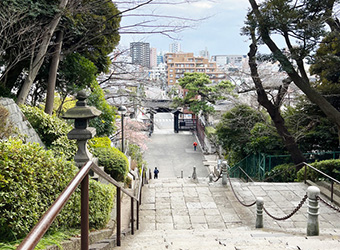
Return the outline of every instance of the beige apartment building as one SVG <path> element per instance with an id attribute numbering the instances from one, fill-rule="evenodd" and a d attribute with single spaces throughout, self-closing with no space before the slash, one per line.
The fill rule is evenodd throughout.
<path id="1" fill-rule="evenodd" d="M 184 53 L 178 52 L 180 53 L 169 53 L 165 54 L 165 61 L 167 65 L 167 82 L 168 86 L 175 85 L 179 79 L 184 77 L 184 72 L 195 72 L 204 73 L 208 75 L 212 83 L 217 83 L 223 80 L 227 80 L 227 74 L 221 71 L 217 67 L 216 62 L 210 62 L 207 58 L 201 57 L 195 57 L 193 53 Z"/>

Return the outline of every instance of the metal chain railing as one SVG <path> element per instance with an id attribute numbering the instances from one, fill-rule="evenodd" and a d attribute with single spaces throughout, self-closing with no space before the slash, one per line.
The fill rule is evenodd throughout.
<path id="1" fill-rule="evenodd" d="M 340 208 L 335 206 L 323 199 L 319 196 L 317 196 L 318 201 L 319 200 L 332 209 L 338 212 L 340 212 Z"/>
<path id="2" fill-rule="evenodd" d="M 222 177 L 222 170 L 221 172 L 220 170 L 219 175 L 216 180 L 213 181 L 216 182 Z"/>
<path id="3" fill-rule="evenodd" d="M 284 220 L 288 219 L 294 215 L 302 206 L 308 198 L 307 193 L 302 199 L 296 208 L 289 214 L 283 217 L 276 217 L 269 213 L 264 206 L 263 209 L 266 213 L 267 215 L 276 220 Z"/>
<path id="4" fill-rule="evenodd" d="M 254 201 L 254 202 L 250 204 L 246 204 L 241 201 L 234 190 L 234 189 L 231 182 L 229 175 L 229 173 L 227 173 L 227 177 L 229 181 L 232 191 L 234 195 L 241 205 L 245 206 L 246 207 L 250 207 L 256 204 L 256 201 Z"/>

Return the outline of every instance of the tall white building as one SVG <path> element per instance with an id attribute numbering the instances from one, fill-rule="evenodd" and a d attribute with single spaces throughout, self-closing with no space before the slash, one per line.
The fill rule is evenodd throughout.
<path id="1" fill-rule="evenodd" d="M 169 45 L 169 49 L 170 53 L 177 53 L 181 51 L 181 47 L 180 43 L 173 43 Z"/>

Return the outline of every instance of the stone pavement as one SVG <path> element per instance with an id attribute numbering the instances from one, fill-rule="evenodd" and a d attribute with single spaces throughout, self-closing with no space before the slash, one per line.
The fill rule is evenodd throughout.
<path id="1" fill-rule="evenodd" d="M 153 249 L 260 249 L 340 249 L 340 214 L 320 203 L 320 236 L 307 237 L 305 232 L 307 223 L 306 210 L 306 204 L 290 219 L 283 221 L 275 221 L 264 214 L 264 229 L 255 229 L 255 206 L 248 208 L 241 205 L 236 199 L 231 190 L 230 186 L 223 187 L 220 182 L 209 184 L 206 179 L 200 179 L 196 182 L 188 178 L 150 180 L 143 190 L 143 197 L 140 215 L 140 229 L 134 235 L 128 236 L 122 241 L 122 250 Z M 307 185 L 300 183 L 241 183 L 233 179 L 232 183 L 236 192 L 245 203 L 250 203 L 254 201 L 256 196 L 262 196 L 268 211 L 277 217 L 283 216 L 291 212 L 301 200 L 307 190 Z"/>

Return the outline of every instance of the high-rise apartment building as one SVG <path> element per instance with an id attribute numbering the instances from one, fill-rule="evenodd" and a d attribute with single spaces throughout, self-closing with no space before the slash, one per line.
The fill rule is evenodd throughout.
<path id="1" fill-rule="evenodd" d="M 198 72 L 207 74 L 212 82 L 213 83 L 217 83 L 223 80 L 227 80 L 227 75 L 223 72 L 218 69 L 215 62 L 210 62 L 207 58 L 199 57 L 195 57 L 193 53 L 167 53 L 165 56 L 165 61 L 167 65 L 167 80 L 168 86 L 176 84 L 180 78 L 183 78 L 185 72 Z"/>
<path id="2" fill-rule="evenodd" d="M 150 68 L 157 67 L 157 49 L 155 48 L 151 48 L 150 51 Z"/>
<path id="3" fill-rule="evenodd" d="M 135 64 L 150 68 L 150 45 L 149 43 L 139 42 L 134 42 L 130 43 L 130 54 L 132 58 L 132 63 Z"/>
<path id="4" fill-rule="evenodd" d="M 176 53 L 181 52 L 181 44 L 179 43 L 173 43 L 169 45 L 169 49 L 170 53 Z"/>

